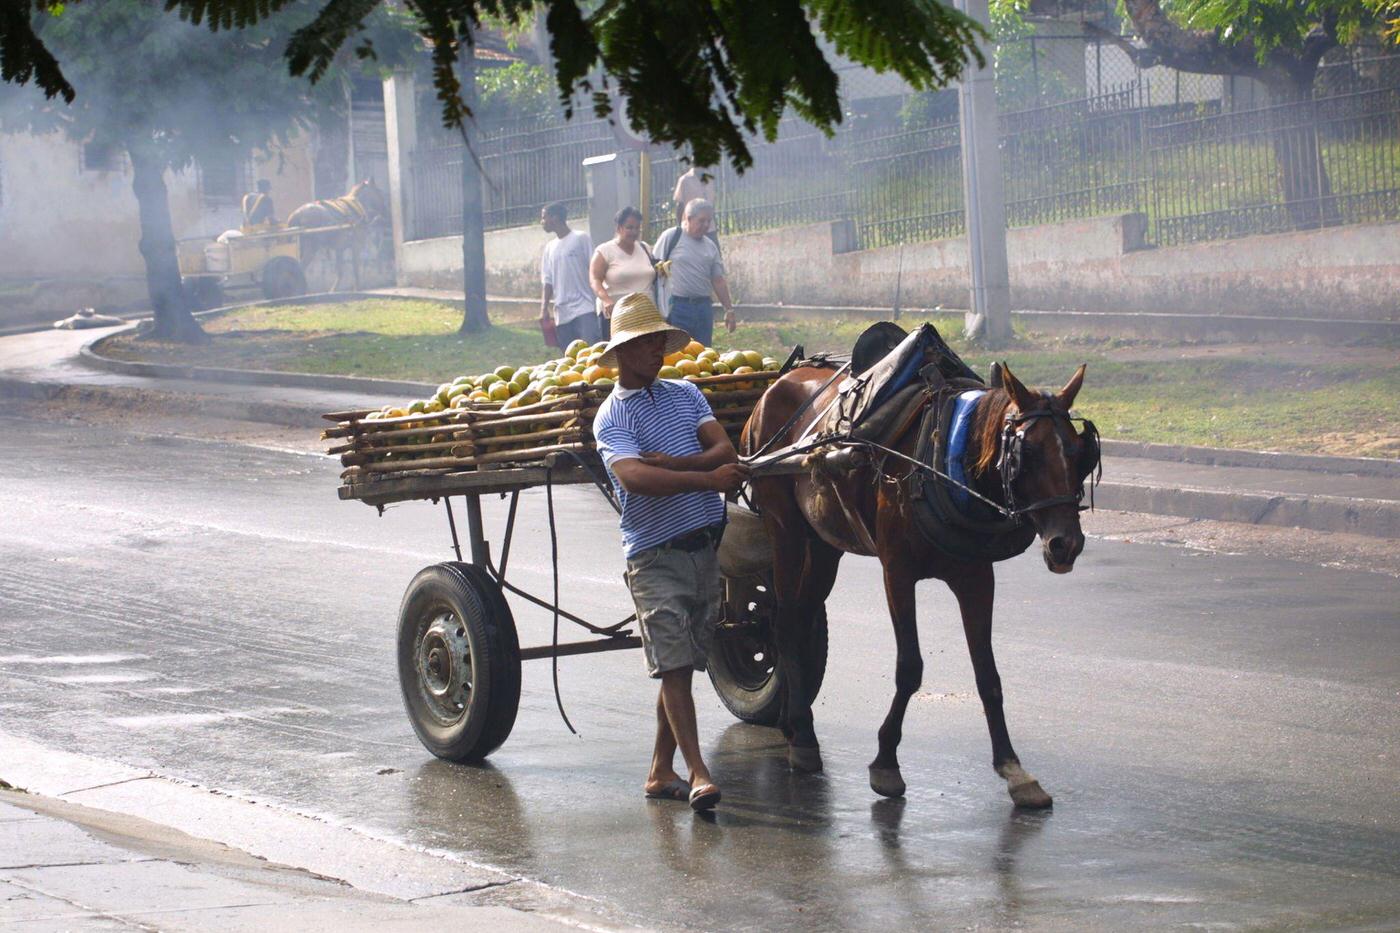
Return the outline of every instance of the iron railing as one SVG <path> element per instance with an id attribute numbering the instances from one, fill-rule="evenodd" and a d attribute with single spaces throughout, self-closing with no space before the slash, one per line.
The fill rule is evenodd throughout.
<path id="1" fill-rule="evenodd" d="M 1150 238 L 1159 245 L 1306 229 L 1339 224 L 1400 219 L 1400 87 L 1335 95 L 1247 110 L 1154 121 L 1147 128 Z"/>
<path id="2" fill-rule="evenodd" d="M 1313 100 L 1243 107 L 1244 93 L 1224 83 L 1216 97 L 1189 100 L 1150 85 L 1145 72 L 1129 84 L 1065 101 L 1003 112 L 999 134 L 1008 226 L 1024 226 L 1134 210 L 1148 215 L 1148 239 L 1157 245 L 1400 218 L 1400 56 L 1335 64 Z M 741 176 L 726 164 L 713 169 L 719 231 L 726 234 L 850 218 L 860 248 L 960 235 L 964 227 L 959 123 L 941 113 L 932 125 L 909 129 L 890 116 L 853 118 L 831 139 L 795 121 L 782 124 L 776 142 L 755 141 L 753 166 Z M 605 120 L 561 125 L 521 124 L 483 135 L 480 147 L 488 228 L 534 223 L 543 204 L 561 199 L 581 214 L 587 202 L 582 159 L 618 149 Z M 413 237 L 460 233 L 460 145 L 420 150 L 412 155 Z M 642 205 L 648 241 L 674 222 L 673 187 L 685 164 L 667 147 L 650 151 L 651 183 Z"/>
<path id="3" fill-rule="evenodd" d="M 618 144 L 610 123 L 602 120 L 516 123 L 504 128 L 486 126 L 480 134 L 477 157 L 481 168 L 484 224 L 488 231 L 538 222 L 542 207 L 559 200 L 569 205 L 571 217 L 586 214 L 587 192 L 582 162 L 586 157 L 614 152 Z M 411 238 L 417 239 L 462 233 L 462 166 L 469 153 L 464 144 L 455 142 L 418 149 L 408 155 L 409 187 L 413 198 Z"/>

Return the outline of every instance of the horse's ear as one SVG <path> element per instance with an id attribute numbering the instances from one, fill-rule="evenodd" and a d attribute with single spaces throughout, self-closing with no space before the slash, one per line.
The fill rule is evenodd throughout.
<path id="1" fill-rule="evenodd" d="M 999 389 L 1004 388 L 1004 382 L 1002 364 L 997 362 L 993 362 L 990 367 L 988 383 L 990 388 L 995 389 Z"/>
<path id="2" fill-rule="evenodd" d="M 1001 367 L 1004 387 L 1020 411 L 1025 412 L 1033 409 L 1036 404 L 1036 396 L 1020 382 L 1011 370 L 1008 364 L 1003 363 Z"/>
<path id="3" fill-rule="evenodd" d="M 1082 386 L 1088 364 L 1082 364 L 1056 396 L 1056 400 L 1063 409 L 1067 410 L 1071 408 L 1076 397 Z"/>

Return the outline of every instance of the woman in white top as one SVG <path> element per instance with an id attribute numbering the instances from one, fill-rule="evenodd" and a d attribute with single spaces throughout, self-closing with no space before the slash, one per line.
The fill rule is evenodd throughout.
<path id="1" fill-rule="evenodd" d="M 590 266 L 590 282 L 597 299 L 597 313 L 601 316 L 604 335 L 608 334 L 609 322 L 614 304 L 624 295 L 634 292 L 650 292 L 655 276 L 649 246 L 639 239 L 643 215 L 634 207 L 627 206 L 615 216 L 616 232 L 615 238 L 599 245 L 594 251 Z"/>

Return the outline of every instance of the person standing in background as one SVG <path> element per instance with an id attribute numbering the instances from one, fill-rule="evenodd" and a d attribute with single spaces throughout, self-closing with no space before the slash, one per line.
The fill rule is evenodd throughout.
<path id="1" fill-rule="evenodd" d="M 668 296 L 666 318 L 669 323 L 686 331 L 702 344 L 709 346 L 713 337 L 714 316 L 711 293 L 718 297 L 725 311 L 725 327 L 732 334 L 737 324 L 718 243 L 708 235 L 714 214 L 712 204 L 702 199 L 695 199 L 688 203 L 680 226 L 668 229 L 658 238 L 656 247 L 657 273 L 662 276 Z"/>
<path id="2" fill-rule="evenodd" d="M 702 199 L 714 204 L 715 198 L 713 178 L 707 175 L 707 170 L 702 167 L 693 166 L 679 177 L 673 193 L 676 212 L 676 225 L 683 224 L 685 207 L 693 200 Z"/>
<path id="3" fill-rule="evenodd" d="M 541 211 L 541 227 L 555 236 L 545 245 L 541 265 L 542 291 L 540 313 L 541 323 L 551 320 L 551 308 L 557 347 L 564 349 L 576 338 L 592 344 L 603 338 L 594 306 L 594 298 L 589 281 L 589 263 L 593 249 L 589 233 L 571 230 L 567 222 L 567 206 L 561 202 L 554 202 Z"/>
<path id="4" fill-rule="evenodd" d="M 624 295 L 635 292 L 650 293 L 655 279 L 654 261 L 648 245 L 640 239 L 642 214 L 636 207 L 626 206 L 615 215 L 616 238 L 599 245 L 594 252 L 590 267 L 590 283 L 597 300 L 596 308 L 601 321 L 601 328 L 604 338 L 610 333 L 609 323 L 615 303 Z"/>

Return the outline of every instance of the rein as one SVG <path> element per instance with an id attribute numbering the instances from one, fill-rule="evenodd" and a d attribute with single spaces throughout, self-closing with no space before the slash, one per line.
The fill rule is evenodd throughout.
<path id="1" fill-rule="evenodd" d="M 863 448 L 906 463 L 913 469 L 966 493 L 1008 519 L 1017 519 L 1032 512 L 1064 504 L 1075 504 L 1082 511 L 1093 508 L 1092 490 L 1102 475 L 1102 466 L 1097 454 L 1098 433 L 1092 421 L 1049 409 L 1007 415 L 1002 434 L 1002 452 L 997 463 L 1006 504 L 996 502 L 969 486 L 932 466 L 899 451 L 870 440 L 854 438 L 849 432 L 818 437 L 805 444 L 797 443 L 766 457 L 762 456 L 774 438 L 783 436 L 817 396 L 818 392 L 790 419 L 788 424 L 755 454 L 739 458 L 750 465 L 754 474 L 761 475 L 766 468 L 823 447 Z M 1084 424 L 1084 435 L 1094 447 L 1097 474 L 1081 478 L 1076 492 L 1042 499 L 1023 506 L 1016 505 L 1012 486 L 1020 470 L 1020 446 L 1024 439 L 1024 429 L 1017 426 L 1047 416 L 1068 423 L 1078 420 Z M 1083 506 L 1085 478 L 1090 480 L 1090 507 Z M 1056 432 L 1066 430 L 1057 423 Z M 930 404 L 934 403 L 935 396 L 930 395 Z"/>

